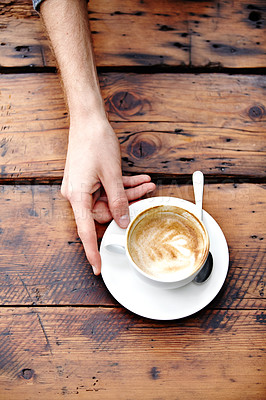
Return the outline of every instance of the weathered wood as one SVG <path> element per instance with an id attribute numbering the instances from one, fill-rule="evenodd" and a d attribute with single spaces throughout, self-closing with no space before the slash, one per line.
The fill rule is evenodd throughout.
<path id="1" fill-rule="evenodd" d="M 101 78 L 102 89 L 110 119 L 121 143 L 123 166 L 123 171 L 132 173 L 143 172 L 161 175 L 177 176 L 181 174 L 190 174 L 196 169 L 202 169 L 205 174 L 225 176 L 265 176 L 265 120 L 265 78 L 258 76 L 232 76 L 221 74 L 204 74 L 200 75 L 172 74 L 141 75 L 131 74 L 103 74 Z M 0 76 L 1 88 L 0 137 L 0 179 L 41 178 L 62 178 L 67 145 L 67 135 L 68 119 L 62 92 L 58 77 L 53 74 L 31 74 Z"/>
<path id="2" fill-rule="evenodd" d="M 173 400 L 179 397 L 183 399 L 216 400 L 231 399 L 262 400 L 265 394 L 264 365 L 264 316 L 261 310 L 223 311 L 201 311 L 195 316 L 179 321 L 167 323 L 154 322 L 137 317 L 124 310 L 79 308 L 29 308 L 3 309 L 0 316 L 1 386 L 1 399 L 11 400 L 22 397 L 29 400 L 52 398 L 56 399 L 76 397 L 80 399 L 144 399 L 151 400 L 159 398 Z"/>
<path id="3" fill-rule="evenodd" d="M 116 304 L 108 293 L 101 279 L 92 275 L 91 269 L 85 258 L 82 246 L 77 236 L 73 215 L 68 202 L 61 197 L 58 186 L 10 186 L 1 186 L 0 207 L 1 211 L 0 232 L 0 303 L 6 305 L 34 304 L 49 305 L 73 305 L 77 304 L 88 305 L 112 305 Z M 204 207 L 217 221 L 222 228 L 229 244 L 231 264 L 225 286 L 210 307 L 215 308 L 263 308 L 264 288 L 263 277 L 265 270 L 263 262 L 265 245 L 264 230 L 265 191 L 263 185 L 225 183 L 221 185 L 205 185 Z M 172 185 L 158 185 L 154 195 L 176 196 L 193 201 L 192 185 L 178 185 L 178 181 L 173 180 Z M 98 226 L 99 239 L 105 230 L 105 226 Z"/>
<path id="4" fill-rule="evenodd" d="M 89 7 L 89 14 L 96 57 L 97 66 L 148 66 L 152 65 L 189 66 L 217 66 L 234 68 L 245 67 L 265 67 L 266 41 L 263 31 L 265 24 L 265 5 L 263 0 L 256 0 L 252 2 L 239 0 L 231 1 L 226 0 L 174 2 L 170 0 L 147 0 L 143 2 L 136 2 L 132 0 L 116 0 L 111 2 L 107 0 L 91 0 Z M 14 2 L 3 0 L 0 2 L 1 20 L 1 32 L 0 65 L 6 67 L 37 66 L 55 66 L 55 60 L 51 53 L 45 31 L 37 14 L 33 12 L 31 0 L 18 0 Z"/>
<path id="5" fill-rule="evenodd" d="M 184 174 L 191 174 L 195 170 L 200 169 L 206 174 L 213 176 L 232 176 L 265 177 L 265 135 L 262 129 L 259 133 L 254 126 L 249 130 L 203 127 L 187 123 L 164 123 L 112 122 L 113 127 L 118 136 L 121 146 L 123 171 L 129 173 L 136 173 L 145 172 L 156 176 L 167 175 L 174 178 Z M 0 164 L 0 180 L 5 180 L 35 178 L 46 181 L 62 178 L 64 169 L 68 137 L 67 120 L 55 120 L 54 129 L 30 132 L 12 131 L 12 125 L 8 132 L 4 131 L 0 135 Z"/>
<path id="6" fill-rule="evenodd" d="M 171 195 L 194 201 L 191 180 L 179 186 L 179 177 L 189 175 L 196 169 L 200 169 L 209 177 L 224 178 L 222 184 L 205 184 L 204 207 L 220 224 L 228 241 L 230 253 L 230 265 L 226 282 L 218 295 L 206 308 L 191 317 L 171 322 L 155 322 L 138 317 L 121 307 L 108 292 L 101 278 L 93 275 L 78 237 L 71 207 L 61 196 L 59 184 L 41 185 L 11 185 L 12 180 L 38 179 L 42 183 L 62 179 L 67 143 L 68 117 L 58 76 L 54 74 L 0 75 L 0 179 L 5 185 L 0 186 L 0 394 L 0 400 L 71 399 L 138 399 L 263 400 L 266 392 L 264 375 L 265 299 L 264 293 L 265 259 L 265 186 L 258 184 L 234 183 L 234 178 L 265 178 L 265 77 L 257 75 L 193 74 L 151 74 L 152 70 L 162 72 L 163 66 L 202 67 L 240 68 L 265 67 L 266 37 L 263 31 L 265 24 L 265 5 L 263 0 L 248 1 L 232 0 L 196 1 L 148 0 L 137 2 L 130 0 L 90 0 L 89 9 L 97 65 L 104 67 L 141 67 L 157 66 L 162 68 L 135 70 L 140 74 L 108 73 L 100 75 L 102 91 L 111 122 L 120 141 L 123 161 L 123 170 L 127 173 L 148 172 L 157 178 L 157 189 L 153 195 Z M 31 0 L 0 0 L 0 68 L 17 67 L 55 67 L 55 61 L 39 17 L 32 9 Z M 97 225 L 99 242 L 107 226 Z"/>
<path id="7" fill-rule="evenodd" d="M 214 66 L 236 68 L 254 67 L 265 66 L 266 45 L 265 32 L 266 9 L 264 0 L 253 1 L 252 3 L 246 0 L 230 1 L 224 1 L 205 2 L 202 10 L 195 1 L 193 4 L 194 10 L 189 14 L 193 14 L 193 19 L 189 19 L 189 25 L 191 32 L 191 64 L 197 66 Z"/>

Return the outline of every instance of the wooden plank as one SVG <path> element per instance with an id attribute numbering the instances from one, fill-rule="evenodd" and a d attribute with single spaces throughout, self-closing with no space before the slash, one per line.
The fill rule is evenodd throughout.
<path id="1" fill-rule="evenodd" d="M 0 26 L 0 65 L 3 67 L 16 67 L 29 66 L 33 65 L 42 67 L 46 65 L 46 55 L 51 54 L 48 41 L 45 32 L 44 28 L 38 15 L 33 9 L 31 0 L 19 0 L 15 2 L 7 0 L 1 0 L 0 3 L 1 21 Z M 50 60 L 55 64 L 54 58 L 50 56 Z"/>
<path id="2" fill-rule="evenodd" d="M 254 0 L 251 5 L 247 0 L 228 0 L 176 2 L 165 0 L 138 2 L 131 0 L 115 0 L 111 2 L 107 0 L 91 0 L 89 7 L 89 14 L 96 57 L 97 66 L 145 66 L 158 65 L 181 66 L 217 66 L 233 68 L 246 67 L 265 67 L 266 40 L 263 31 L 265 24 L 265 5 L 263 0 Z M 50 50 L 45 31 L 37 14 L 33 12 L 31 0 L 18 0 L 14 2 L 3 0 L 0 3 L 1 16 L 0 49 L 0 65 L 4 67 L 47 66 L 55 66 L 55 60 Z"/>
<path id="3" fill-rule="evenodd" d="M 251 3 L 246 0 L 230 1 L 226 1 L 205 2 L 203 9 L 197 6 L 196 2 L 191 3 L 195 9 L 190 11 L 194 18 L 189 21 L 191 33 L 191 64 L 194 66 L 214 66 L 234 68 L 259 67 L 265 67 L 266 44 L 265 31 L 266 9 L 264 0 L 259 0 Z"/>
<path id="4" fill-rule="evenodd" d="M 242 129 L 238 131 L 237 129 L 202 127 L 187 123 L 166 123 L 112 122 L 113 127 L 118 136 L 121 145 L 122 161 L 122 168 L 125 173 L 136 173 L 145 172 L 154 176 L 164 175 L 175 178 L 183 174 L 191 174 L 194 170 L 201 169 L 207 176 L 234 176 L 265 177 L 265 139 L 264 128 L 258 132 L 254 125 L 250 130 Z M 68 138 L 67 119 L 55 121 L 53 129 L 33 132 L 12 131 L 13 126 L 7 131 L 3 131 L 0 135 L 1 156 L 0 173 L 0 180 L 4 180 L 36 178 L 40 181 L 62 179 L 64 169 Z"/>
<path id="5" fill-rule="evenodd" d="M 148 75 L 147 74 L 101 74 L 101 86 L 109 116 L 121 144 L 124 171 L 132 173 L 144 172 L 159 175 L 177 176 L 181 174 L 190 174 L 196 169 L 202 169 L 206 175 L 265 177 L 265 120 L 265 78 L 261 76 L 233 76 L 221 74 L 162 74 Z M 63 174 L 67 144 L 67 134 L 68 120 L 63 95 L 57 75 L 50 74 L 4 75 L 0 76 L 1 94 L 0 131 L 0 179 L 38 178 L 42 179 L 61 178 Z"/>
<path id="6" fill-rule="evenodd" d="M 0 303 L 6 305 L 55 305 L 112 305 L 116 304 L 107 291 L 101 279 L 93 276 L 90 267 L 85 258 L 82 246 L 77 236 L 73 215 L 68 202 L 62 198 L 57 185 L 23 186 L 1 186 L 0 207 Z M 205 186 L 204 207 L 217 221 L 223 230 L 230 248 L 230 265 L 229 274 L 222 290 L 210 307 L 215 308 L 249 308 L 256 309 L 264 306 L 264 287 L 263 278 L 265 271 L 264 264 L 265 245 L 264 230 L 265 191 L 264 185 L 225 183 L 221 185 L 213 184 Z M 193 194 L 191 184 L 178 186 L 178 180 L 173 180 L 171 185 L 163 185 L 158 181 L 154 196 L 174 196 L 193 201 Z M 98 237 L 102 237 L 106 226 L 98 226 Z"/>
<path id="7" fill-rule="evenodd" d="M 2 399 L 9 400 L 20 398 L 22 392 L 24 398 L 30 400 L 51 398 L 56 399 L 66 398 L 93 399 L 166 399 L 173 400 L 180 396 L 184 400 L 237 399 L 262 400 L 265 394 L 265 382 L 263 368 L 265 363 L 263 314 L 261 310 L 223 311 L 201 311 L 195 316 L 179 321 L 161 323 L 142 319 L 124 310 L 79 308 L 26 308 L 2 309 L 0 320 L 0 329 L 1 373 L 0 380 Z"/>

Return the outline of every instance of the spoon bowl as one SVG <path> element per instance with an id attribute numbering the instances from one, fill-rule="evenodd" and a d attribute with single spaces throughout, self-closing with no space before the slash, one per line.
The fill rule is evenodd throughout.
<path id="1" fill-rule="evenodd" d="M 209 252 L 207 259 L 204 265 L 200 271 L 196 276 L 193 281 L 198 284 L 200 284 L 207 281 L 207 280 L 210 276 L 213 268 L 213 258 L 211 252 Z"/>

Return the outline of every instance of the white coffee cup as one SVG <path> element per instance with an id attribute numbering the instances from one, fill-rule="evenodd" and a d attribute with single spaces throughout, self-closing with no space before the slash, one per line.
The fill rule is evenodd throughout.
<path id="1" fill-rule="evenodd" d="M 170 197 L 157 197 L 140 201 L 140 207 L 135 215 L 131 215 L 131 222 L 126 230 L 108 235 L 105 239 L 104 246 L 108 251 L 115 252 L 124 252 L 128 260 L 130 265 L 140 278 L 146 282 L 161 288 L 172 289 L 183 286 L 191 282 L 200 271 L 204 265 L 208 255 L 210 246 L 208 233 L 205 226 L 195 215 L 196 211 L 195 204 L 181 199 Z"/>

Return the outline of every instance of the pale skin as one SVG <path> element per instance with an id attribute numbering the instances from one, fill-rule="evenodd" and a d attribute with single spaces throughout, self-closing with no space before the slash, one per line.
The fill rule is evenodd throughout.
<path id="1" fill-rule="evenodd" d="M 54 50 L 59 68 L 69 110 L 70 121 L 68 150 L 61 189 L 62 195 L 70 201 L 74 214 L 77 226 L 77 230 L 83 244 L 87 258 L 97 276 L 101 271 L 101 260 L 97 243 L 97 237 L 94 220 L 105 224 L 113 218 L 121 228 L 126 228 L 129 222 L 129 203 L 136 200 L 155 189 L 155 185 L 151 182 L 149 175 L 141 175 L 128 177 L 122 176 L 121 167 L 121 158 L 119 142 L 108 120 L 100 90 L 90 37 L 90 30 L 87 12 L 87 2 L 83 0 L 47 0 L 41 3 L 40 11 Z"/>

